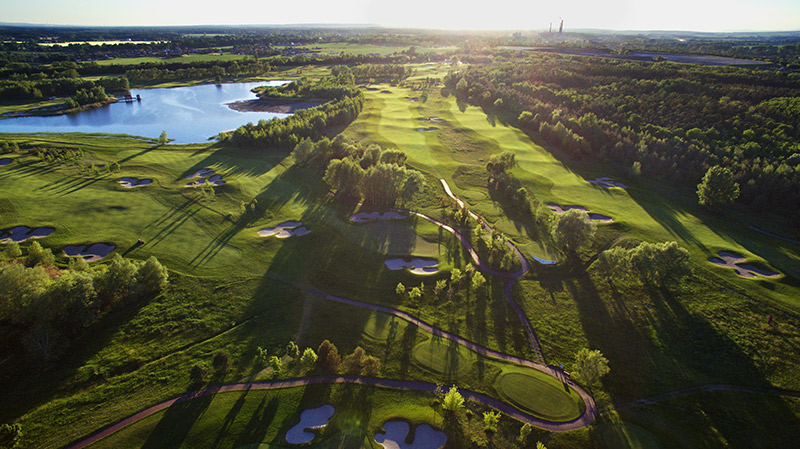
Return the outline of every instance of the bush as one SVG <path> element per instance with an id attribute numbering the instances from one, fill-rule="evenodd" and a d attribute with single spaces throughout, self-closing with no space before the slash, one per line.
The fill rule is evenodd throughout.
<path id="1" fill-rule="evenodd" d="M 194 384 L 200 384 L 205 382 L 210 370 L 206 364 L 202 362 L 197 362 L 190 370 L 190 378 Z"/>
<path id="2" fill-rule="evenodd" d="M 0 426 L 0 449 L 9 449 L 13 448 L 17 446 L 22 436 L 22 430 L 20 424 L 4 424 Z"/>
<path id="3" fill-rule="evenodd" d="M 49 266 L 54 264 L 55 260 L 53 253 L 49 248 L 43 248 L 39 243 L 34 241 L 29 247 L 28 250 L 27 261 L 29 266 L 34 266 L 38 265 Z"/>
<path id="4" fill-rule="evenodd" d="M 223 375 L 227 373 L 230 368 L 231 364 L 231 357 L 228 351 L 224 350 L 220 350 L 215 353 L 212 361 L 212 365 L 215 372 L 219 375 Z"/>

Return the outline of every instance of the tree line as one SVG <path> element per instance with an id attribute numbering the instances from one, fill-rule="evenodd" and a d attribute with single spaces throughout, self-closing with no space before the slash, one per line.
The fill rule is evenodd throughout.
<path id="1" fill-rule="evenodd" d="M 28 245 L 24 257 L 19 245 L 13 242 L 6 245 L 2 257 L 6 260 L 0 267 L 0 326 L 8 331 L 9 340 L 21 345 L 35 362 L 48 363 L 59 357 L 85 330 L 115 307 L 128 305 L 149 299 L 157 295 L 166 287 L 168 280 L 168 271 L 154 256 L 143 262 L 123 258 L 116 253 L 107 264 L 90 265 L 81 258 L 72 258 L 67 269 L 56 268 L 53 252 L 36 242 Z"/>
<path id="2" fill-rule="evenodd" d="M 444 81 L 448 90 L 463 100 L 504 116 L 512 123 L 559 148 L 571 157 L 608 162 L 632 168 L 635 163 L 642 174 L 680 185 L 696 185 L 710 167 L 718 165 L 728 168 L 741 188 L 740 201 L 754 208 L 764 208 L 786 213 L 785 205 L 800 202 L 800 129 L 797 118 L 800 114 L 800 75 L 775 71 L 763 71 L 735 68 L 632 62 L 598 58 L 582 58 L 557 55 L 536 54 L 495 59 L 494 63 L 474 66 L 448 75 Z"/>
<path id="3" fill-rule="evenodd" d="M 313 86 L 308 88 L 308 92 L 317 95 L 333 95 L 330 101 L 317 107 L 301 110 L 288 117 L 282 119 L 262 120 L 255 124 L 249 123 L 238 128 L 230 134 L 220 134 L 220 141 L 229 141 L 236 146 L 254 148 L 293 148 L 304 138 L 318 140 L 331 128 L 347 125 L 357 117 L 363 107 L 364 97 L 362 93 L 352 85 L 352 78 L 345 74 L 334 77 L 326 77 L 319 81 L 320 88 L 316 91 Z"/>

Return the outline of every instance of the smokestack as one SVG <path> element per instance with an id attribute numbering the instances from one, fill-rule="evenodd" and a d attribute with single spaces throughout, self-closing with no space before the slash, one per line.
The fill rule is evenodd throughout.
<path id="1" fill-rule="evenodd" d="M 562 18 L 559 26 L 559 34 L 561 34 L 563 30 L 563 20 Z"/>
<path id="2" fill-rule="evenodd" d="M 552 34 L 552 22 L 550 22 L 549 29 L 549 33 Z"/>

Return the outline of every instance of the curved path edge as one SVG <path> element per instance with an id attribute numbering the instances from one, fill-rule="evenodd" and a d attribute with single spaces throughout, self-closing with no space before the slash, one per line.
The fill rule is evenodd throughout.
<path id="1" fill-rule="evenodd" d="M 65 449 L 82 449 L 128 426 L 174 405 L 209 395 L 226 392 L 257 390 L 270 390 L 297 387 L 317 384 L 340 383 L 355 384 L 397 389 L 434 392 L 439 385 L 433 383 L 418 381 L 387 379 L 359 376 L 339 375 L 337 376 L 321 376 L 262 382 L 254 382 L 227 384 L 208 388 L 185 394 L 152 406 L 126 418 L 64 448 Z M 552 431 L 563 431 L 574 430 L 585 426 L 591 422 L 586 420 L 586 414 L 574 420 L 562 422 L 554 422 L 533 416 L 497 399 L 481 393 L 459 389 L 459 391 L 465 399 L 476 401 L 497 409 L 514 418 L 540 428 Z"/>
<path id="2" fill-rule="evenodd" d="M 614 410 L 652 404 L 682 396 L 704 392 L 725 391 L 729 391 L 778 396 L 787 397 L 800 398 L 800 391 L 774 388 L 741 386 L 724 384 L 707 384 L 670 391 L 645 398 L 613 404 L 613 408 L 609 407 L 604 408 L 600 413 L 604 413 L 609 411 Z"/>

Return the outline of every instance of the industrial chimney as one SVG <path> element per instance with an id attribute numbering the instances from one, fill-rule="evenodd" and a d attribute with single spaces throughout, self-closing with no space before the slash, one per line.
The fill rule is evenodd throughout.
<path id="1" fill-rule="evenodd" d="M 559 26 L 559 34 L 561 34 L 563 30 L 563 20 L 562 18 Z"/>

